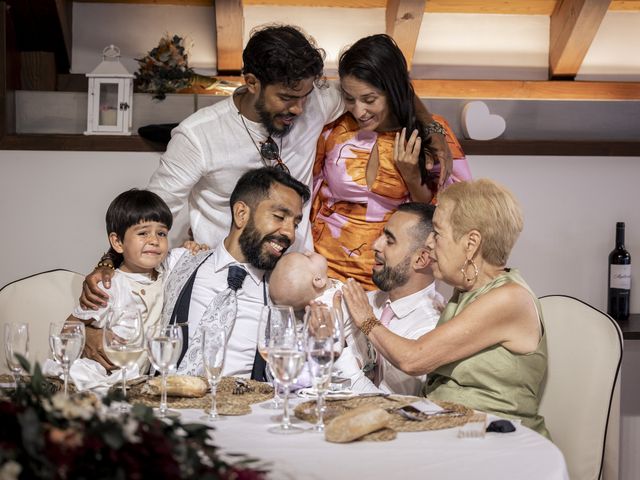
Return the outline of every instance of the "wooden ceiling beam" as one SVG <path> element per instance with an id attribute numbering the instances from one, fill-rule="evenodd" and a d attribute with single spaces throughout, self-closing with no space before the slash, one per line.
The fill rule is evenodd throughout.
<path id="1" fill-rule="evenodd" d="M 551 79 L 566 78 L 574 78 L 577 74 L 605 15 L 612 0 L 560 0 L 550 18 L 549 70 Z"/>
<path id="2" fill-rule="evenodd" d="M 243 36 L 244 20 L 242 0 L 215 0 L 216 32 L 217 69 L 220 74 L 239 74 L 242 67 Z"/>
<path id="3" fill-rule="evenodd" d="M 475 13 L 498 14 L 543 15 L 551 16 L 558 0 L 531 0 L 527 1 L 517 0 L 428 0 L 425 11 L 429 13 Z M 244 5 L 300 6 L 315 7 L 354 8 L 385 8 L 386 0 L 245 0 Z M 72 0 L 78 3 L 110 3 L 133 4 L 182 5 L 195 6 L 211 6 L 214 0 Z M 626 11 L 640 11 L 640 0 L 612 0 L 609 10 Z"/>
<path id="4" fill-rule="evenodd" d="M 419 33 L 423 18 L 426 0 L 387 0 L 386 13 L 386 33 L 394 39 L 403 53 L 407 62 L 408 69 L 411 70 L 412 62 L 416 47 Z"/>
<path id="5" fill-rule="evenodd" d="M 413 83 L 417 96 L 424 98 L 485 99 L 520 100 L 597 101 L 640 101 L 640 82 L 597 82 L 575 81 L 525 81 L 503 80 L 426 80 L 414 79 Z"/>

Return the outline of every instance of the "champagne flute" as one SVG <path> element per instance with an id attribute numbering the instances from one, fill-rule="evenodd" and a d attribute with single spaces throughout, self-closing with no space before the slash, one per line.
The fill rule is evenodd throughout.
<path id="1" fill-rule="evenodd" d="M 212 326 L 203 329 L 202 336 L 202 343 L 203 365 L 211 390 L 212 403 L 208 414 L 200 418 L 210 422 L 222 419 L 217 413 L 216 402 L 216 390 L 222 376 L 226 350 L 226 333 L 224 328 L 217 328 Z"/>
<path id="2" fill-rule="evenodd" d="M 17 389 L 19 385 L 19 378 L 22 367 L 17 359 L 16 354 L 23 356 L 26 360 L 29 354 L 29 332 L 28 323 L 8 323 L 4 325 L 5 353 L 6 363 L 14 378 L 15 384 Z"/>
<path id="3" fill-rule="evenodd" d="M 316 407 L 317 422 L 311 429 L 317 432 L 324 432 L 324 423 L 323 419 L 324 409 L 324 396 L 329 387 L 334 358 L 334 337 L 335 323 L 332 314 L 327 307 L 322 307 L 309 309 L 307 318 L 306 339 L 306 348 L 308 364 L 314 388 L 317 394 Z"/>
<path id="4" fill-rule="evenodd" d="M 64 381 L 64 395 L 68 398 L 68 390 L 69 370 L 74 361 L 78 359 L 84 347 L 85 339 L 85 325 L 80 321 L 68 321 L 66 322 L 51 322 L 49 330 L 49 342 L 54 360 L 62 366 Z"/>
<path id="5" fill-rule="evenodd" d="M 289 388 L 291 384 L 295 382 L 302 370 L 305 362 L 304 344 L 298 333 L 294 322 L 284 326 L 280 335 L 271 338 L 268 349 L 268 362 L 273 375 L 284 388 L 284 392 L 283 415 L 281 424 L 268 430 L 270 433 L 286 434 L 301 433 L 303 429 L 292 425 L 290 421 L 288 407 Z"/>
<path id="6" fill-rule="evenodd" d="M 264 408 L 277 409 L 282 408 L 282 400 L 279 394 L 279 389 L 278 382 L 270 367 L 268 356 L 269 344 L 272 339 L 282 335 L 286 326 L 295 328 L 296 321 L 292 306 L 272 305 L 267 305 L 262 308 L 258 331 L 258 352 L 267 363 L 267 367 L 273 379 L 272 383 L 274 390 L 274 396 L 272 401 L 264 405 Z"/>
<path id="7" fill-rule="evenodd" d="M 139 311 L 134 308 L 111 307 L 103 333 L 103 347 L 110 361 L 121 368 L 122 382 L 122 391 L 123 397 L 126 402 L 126 373 L 128 368 L 136 367 L 136 362 L 144 351 L 144 336 L 141 316 Z M 125 412 L 129 410 L 128 406 L 124 402 L 121 406 L 121 411 Z"/>
<path id="8" fill-rule="evenodd" d="M 160 418 L 177 417 L 180 415 L 177 411 L 168 409 L 167 404 L 167 375 L 170 369 L 175 368 L 182 346 L 182 327 L 175 325 L 151 327 L 147 332 L 147 348 L 151 362 L 155 369 L 161 372 L 162 378 L 160 407 L 153 410 Z"/>

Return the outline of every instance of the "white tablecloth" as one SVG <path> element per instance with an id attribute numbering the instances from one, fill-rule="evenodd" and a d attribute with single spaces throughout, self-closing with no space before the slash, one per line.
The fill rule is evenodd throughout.
<path id="1" fill-rule="evenodd" d="M 400 432 L 395 440 L 386 442 L 356 442 L 348 444 L 333 444 L 325 441 L 323 434 L 308 432 L 295 435 L 277 435 L 266 431 L 271 426 L 277 424 L 276 417 L 281 411 L 264 409 L 255 404 L 251 415 L 228 417 L 215 423 L 214 442 L 226 452 L 245 453 L 271 463 L 270 478 L 280 480 L 328 480 L 355 479 L 370 480 L 385 479 L 420 480 L 443 479 L 449 480 L 494 479 L 525 480 L 568 480 L 567 468 L 562 453 L 554 444 L 526 427 L 518 426 L 516 431 L 508 434 L 488 433 L 481 439 L 457 439 L 457 428 L 424 432 Z M 203 414 L 202 410 L 182 410 L 182 420 L 187 423 L 194 422 Z M 310 427 L 308 423 L 300 422 L 299 426 Z"/>

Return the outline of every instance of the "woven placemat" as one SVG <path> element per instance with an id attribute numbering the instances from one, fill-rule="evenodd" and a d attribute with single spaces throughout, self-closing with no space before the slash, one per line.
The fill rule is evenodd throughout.
<path id="1" fill-rule="evenodd" d="M 466 423 L 473 415 L 473 410 L 462 405 L 449 402 L 435 402 L 443 408 L 452 412 L 439 415 L 427 415 L 420 413 L 414 414 L 420 420 L 409 420 L 396 411 L 420 399 L 417 397 L 390 395 L 392 396 L 359 397 L 337 400 L 330 399 L 326 401 L 326 408 L 324 416 L 325 423 L 342 414 L 355 408 L 366 405 L 378 407 L 386 410 L 393 415 L 387 428 L 363 436 L 358 440 L 373 441 L 386 441 L 396 439 L 396 432 L 409 432 L 435 430 L 457 427 Z M 316 402 L 314 400 L 301 403 L 294 410 L 296 417 L 308 422 L 315 423 L 316 419 L 315 410 Z"/>
<path id="2" fill-rule="evenodd" d="M 217 412 L 221 415 L 245 415 L 251 413 L 250 405 L 267 400 L 273 397 L 273 388 L 268 384 L 251 380 L 242 380 L 249 385 L 249 390 L 243 393 L 233 394 L 237 381 L 232 377 L 223 377 L 218 385 L 216 399 Z M 211 404 L 211 396 L 209 393 L 199 398 L 167 397 L 168 408 L 181 408 L 208 409 Z M 132 385 L 128 393 L 128 401 L 133 404 L 137 403 L 152 407 L 159 407 L 160 396 L 143 393 L 145 383 Z"/>

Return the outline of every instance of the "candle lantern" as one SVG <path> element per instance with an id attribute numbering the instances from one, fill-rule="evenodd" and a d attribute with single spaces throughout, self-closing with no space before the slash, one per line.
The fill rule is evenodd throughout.
<path id="1" fill-rule="evenodd" d="M 103 61 L 91 72 L 87 74 L 88 80 L 88 107 L 86 135 L 131 135 L 132 119 L 133 85 L 134 75 L 129 73 L 120 60 L 120 51 L 118 47 L 111 45 L 103 49 Z"/>

